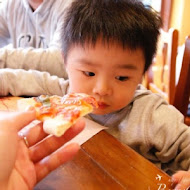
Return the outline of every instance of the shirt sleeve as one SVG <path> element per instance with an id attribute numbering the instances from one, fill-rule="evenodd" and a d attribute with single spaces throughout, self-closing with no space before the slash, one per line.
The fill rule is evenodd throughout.
<path id="1" fill-rule="evenodd" d="M 147 134 L 149 134 L 147 137 L 147 142 L 149 142 L 150 148 L 153 144 L 154 149 L 149 150 L 154 152 L 156 157 L 161 161 L 162 165 L 162 169 L 169 173 L 173 173 L 179 170 L 190 170 L 190 127 L 184 124 L 184 118 L 182 114 L 174 107 L 171 105 L 167 105 L 163 104 L 159 106 L 153 113 L 152 118 L 152 123 L 147 130 Z"/>
<path id="2" fill-rule="evenodd" d="M 10 95 L 15 96 L 38 96 L 42 94 L 49 95 L 57 95 L 62 96 L 66 94 L 68 86 L 68 80 L 65 80 L 56 76 L 52 76 L 48 73 L 46 72 L 42 72 L 34 70 L 28 70 L 28 71 L 21 69 L 0 69 L 0 96 L 6 96 L 10 94 Z"/>
<path id="3" fill-rule="evenodd" d="M 63 59 L 61 52 L 61 50 L 57 48 L 51 48 L 45 49 L 39 48 L 41 49 L 29 48 L 24 48 L 26 49 L 20 48 L 16 48 L 18 49 L 5 47 L 4 48 L 0 48 L 0 68 L 5 68 L 20 69 L 29 70 L 29 69 L 48 72 L 52 75 L 55 75 L 66 79 L 67 75 Z"/>
<path id="4" fill-rule="evenodd" d="M 140 89 L 141 92 L 136 93 L 136 96 L 129 108 L 129 112 L 126 117 L 121 123 L 119 127 L 120 132 L 118 137 L 125 143 L 156 165 L 161 169 L 171 175 L 175 172 L 179 170 L 190 170 L 190 127 L 184 124 L 184 117 L 174 106 L 170 105 L 158 94 L 146 90 Z"/>

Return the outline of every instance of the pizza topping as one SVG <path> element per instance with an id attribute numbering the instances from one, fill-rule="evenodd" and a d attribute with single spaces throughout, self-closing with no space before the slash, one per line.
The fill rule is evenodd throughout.
<path id="1" fill-rule="evenodd" d="M 36 96 L 36 101 L 41 103 L 43 106 L 50 107 L 51 105 L 50 99 L 48 95 L 42 95 L 37 97 Z"/>
<path id="2" fill-rule="evenodd" d="M 85 95 L 87 94 L 81 93 L 70 93 L 72 94 L 68 94 L 64 96 L 63 97 L 61 101 L 62 104 L 69 105 L 89 105 L 89 104 L 95 108 L 99 107 L 98 106 L 98 105 L 94 97 L 90 96 Z"/>

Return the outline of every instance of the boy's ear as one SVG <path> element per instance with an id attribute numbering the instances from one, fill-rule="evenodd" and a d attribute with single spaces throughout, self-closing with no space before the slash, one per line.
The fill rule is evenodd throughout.
<path id="1" fill-rule="evenodd" d="M 65 57 L 63 51 L 61 54 L 64 64 L 64 66 L 67 73 L 67 64 L 65 62 Z"/>
<path id="2" fill-rule="evenodd" d="M 63 52 L 61 53 L 62 57 L 62 58 L 64 62 L 65 67 L 66 66 L 64 53 Z"/>

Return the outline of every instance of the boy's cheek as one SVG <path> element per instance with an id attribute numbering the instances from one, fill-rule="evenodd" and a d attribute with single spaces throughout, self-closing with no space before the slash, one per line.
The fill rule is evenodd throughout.
<path id="1" fill-rule="evenodd" d="M 69 84 L 69 93 L 78 93 L 82 92 L 83 93 L 87 93 L 87 88 L 86 90 L 84 84 L 79 83 L 81 82 L 73 81 L 74 82 L 70 81 Z"/>

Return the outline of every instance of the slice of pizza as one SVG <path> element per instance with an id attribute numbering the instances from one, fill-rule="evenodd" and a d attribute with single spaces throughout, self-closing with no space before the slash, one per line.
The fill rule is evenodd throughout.
<path id="1" fill-rule="evenodd" d="M 83 93 L 72 93 L 66 95 L 62 97 L 54 95 L 54 96 L 43 95 L 36 97 L 29 98 L 25 98 L 18 100 L 17 104 L 18 108 L 18 110 L 26 110 L 26 108 L 31 106 L 35 108 L 38 120 L 43 121 L 43 128 L 46 133 L 51 134 L 52 134 L 58 137 L 64 134 L 66 130 L 72 126 L 78 119 L 92 112 L 94 108 L 95 108 L 99 107 L 94 97 L 88 95 Z"/>

